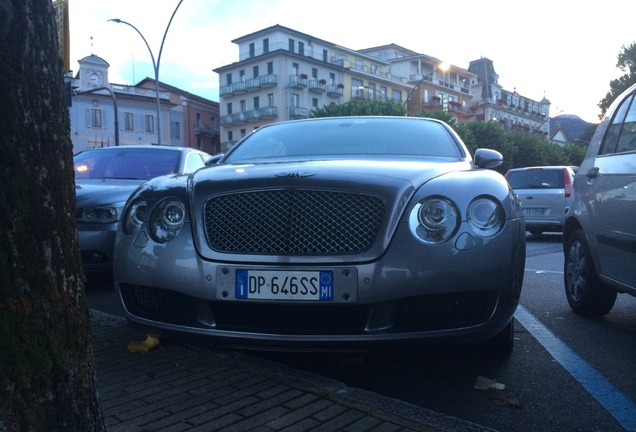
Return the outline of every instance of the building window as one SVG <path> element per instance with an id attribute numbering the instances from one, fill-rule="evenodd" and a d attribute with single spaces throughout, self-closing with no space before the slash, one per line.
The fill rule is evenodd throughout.
<path id="1" fill-rule="evenodd" d="M 180 123 L 178 122 L 170 122 L 170 134 L 171 138 L 178 139 L 182 138 L 181 137 L 180 130 Z"/>
<path id="2" fill-rule="evenodd" d="M 102 110 L 98 108 L 91 108 L 90 122 L 90 126 L 94 128 L 101 128 L 102 126 Z"/>
<path id="3" fill-rule="evenodd" d="M 268 103 L 268 107 L 273 107 L 274 105 L 274 95 L 275 94 L 271 93 L 267 95 Z"/>
<path id="4" fill-rule="evenodd" d="M 299 42 L 298 45 L 298 50 L 300 55 L 304 55 L 304 44 L 303 42 Z"/>
<path id="5" fill-rule="evenodd" d="M 240 70 L 239 73 L 239 82 L 244 82 L 245 78 L 245 72 L 244 70 Z"/>
<path id="6" fill-rule="evenodd" d="M 241 100 L 240 103 L 240 111 L 241 113 L 245 112 L 246 107 L 246 103 L 245 100 Z"/>
<path id="7" fill-rule="evenodd" d="M 292 68 L 293 70 L 295 75 L 299 75 L 299 64 L 297 63 L 292 63 Z"/>
<path id="8" fill-rule="evenodd" d="M 268 53 L 269 51 L 269 40 L 270 39 L 267 38 L 263 39 L 263 51 L 264 53 Z"/>
<path id="9" fill-rule="evenodd" d="M 145 132 L 151 132 L 151 133 L 155 131 L 154 124 L 154 116 L 152 115 L 145 115 Z"/>
<path id="10" fill-rule="evenodd" d="M 254 43 L 250 43 L 249 46 L 249 57 L 254 57 L 255 55 L 255 47 Z"/>
<path id="11" fill-rule="evenodd" d="M 334 73 L 331 73 L 329 74 L 330 84 L 335 84 L 335 75 Z"/>
<path id="12" fill-rule="evenodd" d="M 199 127 L 201 126 L 201 115 L 200 113 L 196 113 L 196 126 Z"/>
<path id="13" fill-rule="evenodd" d="M 312 98 L 312 107 L 314 108 L 318 108 L 318 103 L 319 103 L 317 98 Z"/>
<path id="14" fill-rule="evenodd" d="M 197 137 L 197 149 L 201 150 L 202 148 L 202 139 L 201 137 Z"/>
<path id="15" fill-rule="evenodd" d="M 134 114 L 129 112 L 125 112 L 124 115 L 124 129 L 127 131 L 134 131 Z"/>
<path id="16" fill-rule="evenodd" d="M 228 142 L 232 143 L 233 141 L 233 131 L 228 131 L 228 135 L 227 133 L 228 138 Z"/>
<path id="17" fill-rule="evenodd" d="M 328 51 L 325 49 L 323 49 L 323 60 L 324 62 L 328 62 Z"/>
<path id="18" fill-rule="evenodd" d="M 392 89 L 392 94 L 391 94 L 393 102 L 394 101 L 401 102 L 402 100 L 402 92 L 399 90 Z"/>
<path id="19" fill-rule="evenodd" d="M 289 51 L 293 53 L 294 52 L 295 52 L 295 40 L 290 38 L 288 42 L 289 47 Z"/>
<path id="20" fill-rule="evenodd" d="M 240 132 L 242 138 L 246 136 L 247 132 L 246 133 L 246 129 L 241 129 Z"/>
<path id="21" fill-rule="evenodd" d="M 228 74 L 226 74 L 226 83 L 227 85 L 231 85 L 232 83 L 232 74 L 230 73 Z"/>
<path id="22" fill-rule="evenodd" d="M 273 62 L 268 62 L 267 65 L 267 74 L 272 75 L 274 72 Z"/>
<path id="23" fill-rule="evenodd" d="M 233 111 L 232 103 L 227 103 L 227 113 L 232 115 Z"/>
<path id="24" fill-rule="evenodd" d="M 259 76 L 259 68 L 258 66 L 254 66 L 253 69 L 253 78 L 258 78 Z"/>
<path id="25" fill-rule="evenodd" d="M 312 78 L 317 79 L 318 77 L 318 69 L 316 68 L 312 68 L 312 73 L 311 71 Z"/>
<path id="26" fill-rule="evenodd" d="M 258 96 L 256 96 L 255 98 L 254 96 L 253 103 L 254 109 L 259 109 L 260 107 L 260 100 Z"/>

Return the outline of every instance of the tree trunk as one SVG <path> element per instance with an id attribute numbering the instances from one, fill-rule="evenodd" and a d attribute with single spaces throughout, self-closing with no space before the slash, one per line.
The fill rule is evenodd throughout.
<path id="1" fill-rule="evenodd" d="M 0 0 L 0 431 L 106 431 L 102 409 L 97 395 L 88 311 L 75 222 L 75 198 L 70 123 L 63 82 L 62 60 L 59 54 L 55 21 L 51 0 Z"/>

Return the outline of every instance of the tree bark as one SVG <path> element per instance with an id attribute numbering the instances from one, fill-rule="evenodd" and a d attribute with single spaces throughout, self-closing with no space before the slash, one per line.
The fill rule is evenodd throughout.
<path id="1" fill-rule="evenodd" d="M 70 123 L 63 82 L 62 60 L 59 54 L 54 16 L 51 0 L 0 0 L 0 431 L 105 431 L 104 419 L 96 387 L 89 318 L 75 220 L 75 196 Z"/>

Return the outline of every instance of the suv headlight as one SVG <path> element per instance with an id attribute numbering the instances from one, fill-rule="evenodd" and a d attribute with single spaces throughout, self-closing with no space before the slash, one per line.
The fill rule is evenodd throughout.
<path id="1" fill-rule="evenodd" d="M 411 211 L 409 220 L 409 224 L 412 234 L 418 239 L 424 243 L 429 244 L 440 244 L 452 237 L 458 229 L 460 222 L 459 213 L 456 206 L 450 201 L 444 198 L 438 197 L 429 197 L 416 204 Z"/>
<path id="2" fill-rule="evenodd" d="M 154 209 L 150 218 L 150 234 L 157 242 L 168 242 L 178 235 L 185 223 L 186 212 L 184 204 L 179 200 L 175 198 L 169 198 L 160 202 Z"/>

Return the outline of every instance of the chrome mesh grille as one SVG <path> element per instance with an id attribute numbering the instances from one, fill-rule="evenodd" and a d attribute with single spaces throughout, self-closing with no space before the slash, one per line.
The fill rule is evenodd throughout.
<path id="1" fill-rule="evenodd" d="M 303 190 L 270 190 L 238 193 L 212 197 L 205 203 L 205 225 L 208 244 L 213 250 L 226 253 L 242 253 L 280 255 L 352 254 L 364 251 L 370 247 L 376 238 L 383 219 L 385 205 L 383 199 L 373 195 L 335 191 Z"/>

